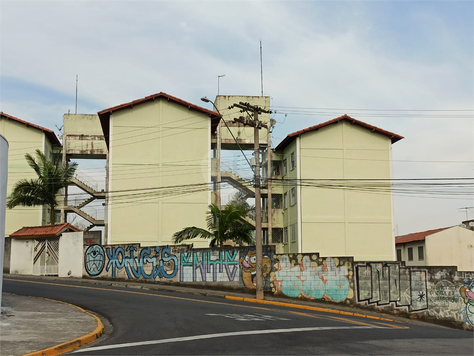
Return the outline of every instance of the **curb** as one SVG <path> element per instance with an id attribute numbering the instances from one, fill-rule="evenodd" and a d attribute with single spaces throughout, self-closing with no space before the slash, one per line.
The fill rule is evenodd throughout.
<path id="1" fill-rule="evenodd" d="M 279 302 L 264 300 L 259 300 L 251 298 L 248 298 L 229 296 L 226 295 L 224 298 L 226 299 L 253 303 L 266 304 L 278 306 L 288 307 L 292 308 L 310 310 L 336 314 L 353 316 L 371 319 L 386 321 L 395 322 L 395 320 L 379 317 L 372 316 L 356 313 L 341 311 L 336 310 L 317 307 L 307 306 L 289 303 Z"/>
<path id="2" fill-rule="evenodd" d="M 56 302 L 72 306 L 76 308 L 82 312 L 91 316 L 96 320 L 97 324 L 96 328 L 91 332 L 84 335 L 78 338 L 41 350 L 25 354 L 22 356 L 48 356 L 59 355 L 73 350 L 90 343 L 94 341 L 100 337 L 104 332 L 104 326 L 100 319 L 96 316 L 90 313 L 79 307 L 72 304 L 60 301 L 47 298 L 41 298 L 48 301 Z"/>

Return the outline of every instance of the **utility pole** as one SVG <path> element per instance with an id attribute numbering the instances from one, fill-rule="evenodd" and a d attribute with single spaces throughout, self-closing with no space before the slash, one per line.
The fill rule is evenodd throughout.
<path id="1" fill-rule="evenodd" d="M 255 189 L 256 231 L 256 299 L 264 300 L 264 282 L 262 270 L 263 264 L 262 230 L 261 226 L 262 222 L 261 215 L 261 196 L 260 189 L 261 185 L 260 166 L 260 153 L 259 130 L 263 127 L 269 129 L 267 125 L 260 122 L 258 118 L 259 114 L 264 113 L 271 113 L 271 111 L 265 110 L 255 105 L 250 105 L 249 103 L 239 102 L 239 104 L 233 104 L 230 108 L 236 107 L 241 109 L 241 112 L 253 113 L 253 120 L 249 117 L 241 117 L 234 119 L 234 122 L 238 122 L 248 126 L 254 127 L 254 152 L 256 165 L 254 171 Z"/>

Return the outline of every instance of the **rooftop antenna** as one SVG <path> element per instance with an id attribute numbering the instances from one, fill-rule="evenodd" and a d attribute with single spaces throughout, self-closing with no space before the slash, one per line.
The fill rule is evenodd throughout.
<path id="1" fill-rule="evenodd" d="M 76 86 L 75 90 L 76 88 L 75 92 L 76 96 L 75 97 L 75 114 L 77 114 L 77 102 L 78 86 L 78 76 L 76 73 Z"/>
<path id="2" fill-rule="evenodd" d="M 263 68 L 262 51 L 262 42 L 260 39 L 260 58 L 261 80 L 261 96 L 263 96 Z"/>
<path id="3" fill-rule="evenodd" d="M 461 207 L 463 208 L 459 208 L 459 210 L 465 210 L 466 216 L 466 220 L 468 220 L 468 210 L 470 209 L 474 209 L 474 207 Z"/>
<path id="4" fill-rule="evenodd" d="M 221 77 L 225 77 L 225 74 L 221 75 L 217 75 L 218 87 L 217 95 L 219 95 L 219 81 Z"/>

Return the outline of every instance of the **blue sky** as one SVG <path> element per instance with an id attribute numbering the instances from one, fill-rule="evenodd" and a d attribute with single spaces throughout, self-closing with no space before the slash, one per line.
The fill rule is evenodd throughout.
<path id="1" fill-rule="evenodd" d="M 435 177 L 473 177 L 474 133 L 473 112 L 474 92 L 473 1 L 104 1 L 46 1 L 0 0 L 0 111 L 52 129 L 62 126 L 62 115 L 75 107 L 75 77 L 79 75 L 78 113 L 90 113 L 162 91 L 199 105 L 211 108 L 198 99 L 203 96 L 214 97 L 217 93 L 217 75 L 226 74 L 220 81 L 220 93 L 227 95 L 260 95 L 259 40 L 263 45 L 264 94 L 270 96 L 277 123 L 273 139 L 275 146 L 289 133 L 345 114 L 406 137 L 393 146 L 394 178 Z M 458 208 L 473 205 L 472 199 L 427 199 L 395 197 L 395 219 L 399 234 L 457 224 L 466 217 Z M 448 111 L 409 112 L 388 110 L 416 110 L 471 110 L 466 112 Z M 293 108 L 312 108 L 309 115 L 299 115 Z M 251 174 L 242 164 L 240 173 L 244 176 Z"/>

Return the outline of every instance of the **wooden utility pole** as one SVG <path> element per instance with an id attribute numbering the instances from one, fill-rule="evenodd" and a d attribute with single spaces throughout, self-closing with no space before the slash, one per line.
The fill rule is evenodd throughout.
<path id="1" fill-rule="evenodd" d="M 238 122 L 248 126 L 254 126 L 254 152 L 256 165 L 254 170 L 255 192 L 255 208 L 256 212 L 255 216 L 256 224 L 255 223 L 256 231 L 256 299 L 264 299 L 263 258 L 262 233 L 261 223 L 262 225 L 261 212 L 261 196 L 260 189 L 261 185 L 260 164 L 260 153 L 259 130 L 263 127 L 268 128 L 267 124 L 263 124 L 259 121 L 258 117 L 260 113 L 271 113 L 271 111 L 265 110 L 257 106 L 243 102 L 239 102 L 239 104 L 234 104 L 230 107 L 237 107 L 241 109 L 241 112 L 246 112 L 253 115 L 253 119 L 246 117 L 240 117 L 234 120 L 234 122 Z"/>

